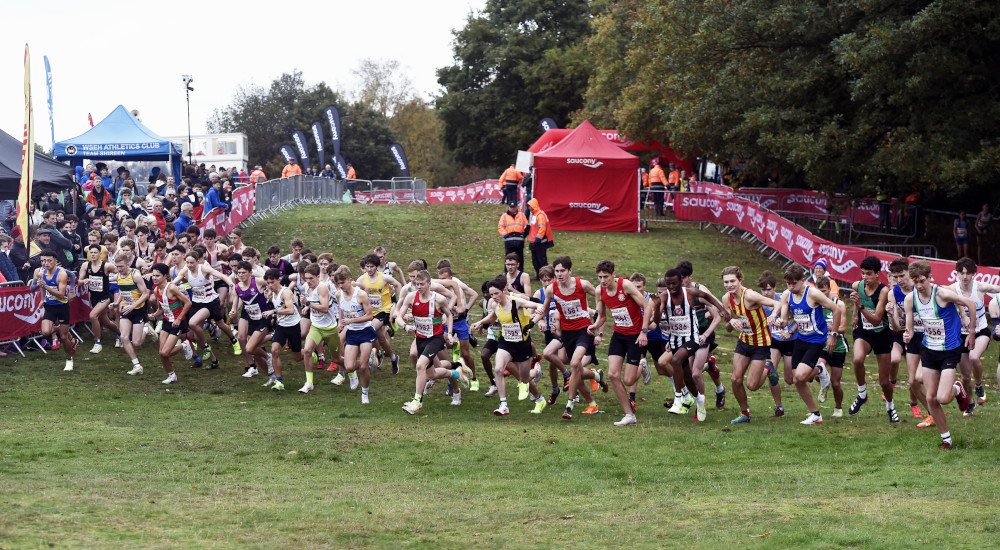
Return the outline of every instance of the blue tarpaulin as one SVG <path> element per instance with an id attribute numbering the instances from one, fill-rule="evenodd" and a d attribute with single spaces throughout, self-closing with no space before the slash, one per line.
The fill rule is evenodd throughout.
<path id="1" fill-rule="evenodd" d="M 74 166 L 82 166 L 84 159 L 92 161 L 106 160 L 129 161 L 167 161 L 175 178 L 179 181 L 181 157 L 181 144 L 167 140 L 146 127 L 124 107 L 119 105 L 115 110 L 83 135 L 55 143 L 54 155 L 58 160 L 69 161 Z"/>

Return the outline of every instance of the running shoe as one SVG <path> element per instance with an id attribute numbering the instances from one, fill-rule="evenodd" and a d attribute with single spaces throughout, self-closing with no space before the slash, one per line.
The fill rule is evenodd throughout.
<path id="1" fill-rule="evenodd" d="M 843 410 L 840 408 L 835 408 L 831 416 L 835 418 L 838 418 L 843 417 Z"/>
<path id="2" fill-rule="evenodd" d="M 937 425 L 936 424 L 932 415 L 928 414 L 917 426 L 917 428 L 925 428 Z"/>
<path id="3" fill-rule="evenodd" d="M 329 371 L 334 366 L 332 362 L 329 366 L 330 367 L 329 369 L 324 360 L 319 360 L 316 364 L 316 370 L 322 371 L 325 370 Z"/>
<path id="4" fill-rule="evenodd" d="M 723 386 L 723 392 L 716 392 L 716 409 L 724 409 L 726 402 L 726 390 Z"/>
<path id="5" fill-rule="evenodd" d="M 368 358 L 368 365 L 369 369 L 373 369 L 377 367 L 379 363 L 376 350 L 372 349 L 370 354 Z"/>
<path id="6" fill-rule="evenodd" d="M 379 350 L 377 350 L 377 355 L 376 353 L 377 359 L 377 363 L 376 368 L 381 366 L 383 362 L 384 358 L 384 353 Z"/>
<path id="7" fill-rule="evenodd" d="M 202 361 L 203 360 L 208 360 L 212 354 L 211 347 L 210 345 L 206 345 L 204 349 L 201 354 Z"/>
<path id="8" fill-rule="evenodd" d="M 985 404 L 988 400 L 984 387 L 981 385 L 975 388 L 975 392 L 977 399 L 976 401 L 977 405 L 981 405 Z"/>
<path id="9" fill-rule="evenodd" d="M 747 414 L 742 414 L 732 420 L 731 419 L 731 424 L 750 423 L 751 421 L 751 416 Z"/>
<path id="10" fill-rule="evenodd" d="M 861 409 L 863 405 L 868 401 L 867 397 L 861 397 L 859 394 L 848 410 L 849 415 L 853 416 L 857 414 Z"/>
<path id="11" fill-rule="evenodd" d="M 402 407 L 403 411 L 411 415 L 413 415 L 420 411 L 422 407 L 422 403 L 419 399 L 415 399 L 405 403 Z"/>
<path id="12" fill-rule="evenodd" d="M 544 398 L 540 397 L 535 402 L 535 407 L 528 413 L 533 414 L 539 414 L 543 411 L 547 404 Z"/>
<path id="13" fill-rule="evenodd" d="M 349 373 L 348 378 L 349 382 L 349 386 L 351 390 L 356 390 L 359 385 L 359 378 L 356 373 Z"/>
<path id="14" fill-rule="evenodd" d="M 469 341 L 471 347 L 476 348 L 478 347 L 478 340 L 475 336 L 470 334 Z"/>
<path id="15" fill-rule="evenodd" d="M 911 405 L 910 406 L 913 419 L 914 418 L 922 418 L 923 416 L 922 412 L 920 408 L 919 404 L 913 404 Z"/>
<path id="16" fill-rule="evenodd" d="M 830 388 L 830 384 L 826 386 L 821 386 L 821 387 L 818 393 L 818 401 L 821 403 L 825 403 L 828 397 L 828 393 Z"/>
<path id="17" fill-rule="evenodd" d="M 242 376 L 242 377 L 247 378 L 251 378 L 258 375 L 259 373 L 256 367 L 250 367 Z"/>
<path id="18" fill-rule="evenodd" d="M 282 391 L 286 388 L 285 387 L 283 383 L 276 380 L 273 380 L 273 382 L 271 386 L 271 390 L 274 391 Z"/>
<path id="19" fill-rule="evenodd" d="M 635 416 L 631 414 L 626 414 L 621 420 L 613 423 L 614 426 L 626 426 L 635 425 L 637 421 Z"/>
<path id="20" fill-rule="evenodd" d="M 823 419 L 821 414 L 816 413 L 812 413 L 805 419 L 799 423 L 803 425 L 808 425 L 821 424 L 823 423 Z"/>
<path id="21" fill-rule="evenodd" d="M 956 399 L 958 403 L 960 410 L 965 411 L 969 408 L 970 403 L 970 399 L 961 381 L 955 381 Z"/>
<path id="22" fill-rule="evenodd" d="M 518 400 L 521 401 L 527 399 L 529 390 L 529 384 L 525 383 L 518 383 Z"/>
<path id="23" fill-rule="evenodd" d="M 713 354 L 708 360 L 708 371 L 713 378 L 719 376 L 720 372 L 717 366 L 717 362 L 716 358 Z"/>
<path id="24" fill-rule="evenodd" d="M 785 412 L 783 408 L 784 407 L 776 407 L 774 413 L 769 417 L 774 418 L 779 418 L 785 416 Z"/>
<path id="25" fill-rule="evenodd" d="M 459 368 L 457 369 L 460 375 L 459 380 L 462 385 L 466 388 L 470 388 L 471 384 L 471 377 L 473 373 L 471 369 L 463 364 L 460 364 Z"/>
<path id="26" fill-rule="evenodd" d="M 171 384 L 177 382 L 178 380 L 176 373 L 177 372 L 170 372 L 165 380 L 162 381 L 163 384 Z"/>
<path id="27" fill-rule="evenodd" d="M 554 387 L 549 399 L 548 399 L 547 403 L 550 405 L 554 405 L 555 404 L 557 399 L 560 394 L 561 393 L 559 388 L 558 387 Z"/>
<path id="28" fill-rule="evenodd" d="M 598 391 L 599 387 L 599 385 L 596 379 L 597 378 L 589 380 L 590 383 L 591 391 L 594 392 Z"/>
<path id="29" fill-rule="evenodd" d="M 889 420 L 890 423 L 899 423 L 900 419 L 894 408 L 887 410 L 887 413 Z"/>
<path id="30" fill-rule="evenodd" d="M 121 341 L 120 336 L 116 336 L 115 344 L 114 347 L 117 348 L 121 348 L 123 347 Z"/>
<path id="31" fill-rule="evenodd" d="M 694 421 L 702 422 L 706 420 L 707 416 L 707 411 L 704 402 L 700 402 L 702 403 L 697 403 L 696 408 L 696 414 L 693 418 Z"/>
<path id="32" fill-rule="evenodd" d="M 346 378 L 343 374 L 344 373 L 339 373 L 330 381 L 335 385 L 341 385 L 345 382 Z"/>
<path id="33" fill-rule="evenodd" d="M 821 390 L 823 388 L 827 388 L 831 385 L 831 380 L 829 372 L 827 368 L 821 365 L 818 367 L 820 370 L 818 378 L 820 383 Z"/>
<path id="34" fill-rule="evenodd" d="M 54 340 L 50 349 L 56 351 L 60 349 L 61 345 L 59 340 Z"/>
<path id="35" fill-rule="evenodd" d="M 539 362 L 535 362 L 531 370 L 535 372 L 535 374 L 531 380 L 537 384 L 541 379 L 542 373 L 542 368 Z"/>
<path id="36" fill-rule="evenodd" d="M 596 405 L 589 405 L 589 406 L 585 408 L 582 412 L 582 414 L 586 414 L 589 415 L 596 414 L 600 411 L 598 406 Z"/>
<path id="37" fill-rule="evenodd" d="M 393 375 L 398 374 L 399 370 L 399 356 L 394 354 L 391 358 L 392 370 Z"/>
<path id="38" fill-rule="evenodd" d="M 568 420 L 572 419 L 572 408 L 569 406 L 567 406 L 562 414 L 562 418 Z"/>
<path id="39" fill-rule="evenodd" d="M 478 392 L 480 388 L 479 387 L 479 383 L 478 379 L 471 379 L 470 382 L 469 388 L 471 392 Z"/>
<path id="40" fill-rule="evenodd" d="M 767 376 L 769 381 L 770 386 L 776 386 L 779 384 L 780 380 L 777 370 L 771 361 L 766 361 L 765 365 L 768 370 Z"/>
<path id="41" fill-rule="evenodd" d="M 362 393 L 361 398 L 361 403 L 362 405 L 366 405 L 370 404 L 369 397 L 369 395 L 365 393 Z M 454 406 L 454 399 L 452 403 Z M 460 402 L 460 397 L 459 400 Z"/>
<path id="42" fill-rule="evenodd" d="M 186 340 L 182 342 L 181 346 L 184 354 L 185 360 L 191 360 L 194 354 L 193 350 L 188 342 Z"/>
<path id="43" fill-rule="evenodd" d="M 234 356 L 240 356 L 242 353 L 242 349 L 238 340 L 232 343 Z"/>
<path id="44" fill-rule="evenodd" d="M 135 365 L 131 370 L 126 373 L 129 375 L 133 375 L 131 376 L 143 374 L 143 369 L 144 368 L 139 365 Z"/>
<path id="45" fill-rule="evenodd" d="M 952 443 L 947 441 L 941 441 L 943 442 L 939 444 L 938 448 L 943 450 L 947 450 L 951 448 L 952 447 Z"/>
<path id="46" fill-rule="evenodd" d="M 682 402 L 683 414 L 686 414 L 695 403 L 695 399 L 689 394 L 687 394 Z"/>
<path id="47" fill-rule="evenodd" d="M 211 324 L 209 327 L 209 334 L 211 338 L 215 341 L 217 341 L 221 334 L 221 329 L 215 324 Z"/>
<path id="48" fill-rule="evenodd" d="M 604 376 L 604 372 L 602 368 L 595 371 L 597 380 L 602 392 L 606 393 L 610 390 Z"/>
<path id="49" fill-rule="evenodd" d="M 484 397 L 490 397 L 494 396 L 498 393 L 498 389 L 496 386 L 491 384 L 487 391 L 484 393 Z"/>
<path id="50" fill-rule="evenodd" d="M 261 387 L 266 388 L 273 386 L 277 381 L 275 377 L 273 376 L 269 376 L 267 380 L 261 385 Z"/>
<path id="51" fill-rule="evenodd" d="M 73 338 L 70 350 L 70 357 L 75 356 L 75 355 L 77 351 L 77 346 L 79 342 L 80 341 L 75 338 Z"/>
<path id="52" fill-rule="evenodd" d="M 453 393 L 450 405 L 454 406 L 458 406 L 462 404 L 461 392 L 456 392 L 454 393 Z"/>
<path id="53" fill-rule="evenodd" d="M 64 367 L 64 371 L 73 371 L 74 369 L 74 363 L 72 358 L 68 358 L 70 359 L 67 359 Z"/>
<path id="54" fill-rule="evenodd" d="M 454 393 L 453 386 L 449 380 L 449 383 L 444 395 L 447 397 L 451 397 Z"/>
<path id="55" fill-rule="evenodd" d="M 93 347 L 91 348 L 90 353 L 93 354 L 98 354 L 102 351 L 103 347 L 100 343 L 95 343 Z"/>
<path id="56" fill-rule="evenodd" d="M 672 406 L 668 409 L 668 413 L 679 415 L 684 413 L 684 407 L 682 401 L 676 398 L 673 402 Z"/>
<path id="57" fill-rule="evenodd" d="M 496 416 L 505 416 L 510 414 L 510 412 L 507 403 L 504 401 L 502 401 L 497 409 L 494 410 L 493 413 Z"/>
<path id="58" fill-rule="evenodd" d="M 642 377 L 643 384 L 646 385 L 650 384 L 652 379 L 650 370 L 647 363 L 645 358 L 643 357 L 640 361 L 639 365 Z"/>
<path id="59" fill-rule="evenodd" d="M 201 358 L 196 356 L 194 362 L 188 367 L 191 369 L 200 369 L 203 365 L 202 359 Z"/>
<path id="60" fill-rule="evenodd" d="M 664 407 L 669 409 L 673 407 L 675 401 L 672 397 L 667 397 L 664 402 L 663 405 Z"/>
<path id="61" fill-rule="evenodd" d="M 314 391 L 314 385 L 307 382 L 298 390 L 300 394 L 301 393 L 306 394 L 310 392 Z"/>
<path id="62" fill-rule="evenodd" d="M 974 411 L 976 407 L 977 406 L 975 402 L 970 400 L 970 403 L 968 407 L 964 412 L 963 410 L 963 417 L 969 417 L 973 416 Z"/>

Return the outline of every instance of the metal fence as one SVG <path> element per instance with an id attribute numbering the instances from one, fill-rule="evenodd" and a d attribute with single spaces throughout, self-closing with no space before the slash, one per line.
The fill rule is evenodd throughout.
<path id="1" fill-rule="evenodd" d="M 381 203 L 396 204 L 418 204 L 427 202 L 427 181 L 420 178 L 394 178 L 390 180 L 340 180 L 317 176 L 298 175 L 255 184 L 255 213 L 246 220 L 251 225 L 278 213 L 305 204 Z"/>

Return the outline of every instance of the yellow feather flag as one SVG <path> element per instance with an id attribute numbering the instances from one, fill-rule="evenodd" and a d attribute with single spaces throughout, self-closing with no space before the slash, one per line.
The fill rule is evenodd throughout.
<path id="1" fill-rule="evenodd" d="M 30 66 L 28 45 L 26 43 L 24 63 L 24 83 L 25 105 L 24 131 L 22 146 L 22 155 L 20 189 L 18 199 L 18 210 L 16 224 L 21 230 L 22 237 L 26 246 L 30 246 L 28 230 L 28 205 L 31 198 L 31 185 L 33 180 L 34 164 L 34 140 L 33 117 L 30 83 Z"/>

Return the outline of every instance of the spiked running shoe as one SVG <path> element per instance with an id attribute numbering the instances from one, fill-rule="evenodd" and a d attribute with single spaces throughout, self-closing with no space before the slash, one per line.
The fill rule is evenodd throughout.
<path id="1" fill-rule="evenodd" d="M 716 409 L 724 409 L 726 402 L 726 390 L 724 387 L 722 392 L 716 392 Z"/>
<path id="2" fill-rule="evenodd" d="M 600 412 L 599 407 L 596 405 L 589 405 L 589 406 L 585 408 L 582 412 L 582 414 L 590 415 L 599 413 Z"/>
<path id="3" fill-rule="evenodd" d="M 751 416 L 747 414 L 742 414 L 731 421 L 731 424 L 751 423 Z"/>
<path id="4" fill-rule="evenodd" d="M 849 415 L 853 416 L 860 412 L 861 409 L 868 399 L 867 397 L 861 397 L 859 394 L 848 410 Z"/>
<path id="5" fill-rule="evenodd" d="M 916 427 L 921 429 L 930 427 L 936 425 L 933 416 L 928 414 Z"/>

